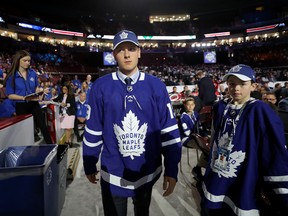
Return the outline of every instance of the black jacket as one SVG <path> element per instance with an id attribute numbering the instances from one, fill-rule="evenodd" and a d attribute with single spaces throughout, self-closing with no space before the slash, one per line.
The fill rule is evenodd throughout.
<path id="1" fill-rule="evenodd" d="M 68 107 L 61 107 L 61 105 L 59 110 L 61 115 L 62 114 L 64 109 L 66 109 L 66 113 L 70 116 L 71 115 L 76 115 L 76 108 L 75 110 L 76 104 L 74 95 L 69 95 L 69 93 L 66 100 L 66 104 L 70 104 L 70 106 Z M 60 102 L 61 103 L 63 99 L 64 95 L 62 92 L 57 98 L 53 99 L 53 101 L 58 102 Z"/>

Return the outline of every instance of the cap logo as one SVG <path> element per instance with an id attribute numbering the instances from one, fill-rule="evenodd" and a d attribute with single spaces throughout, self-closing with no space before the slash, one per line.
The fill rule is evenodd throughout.
<path id="1" fill-rule="evenodd" d="M 129 38 L 128 37 L 128 33 L 123 32 L 119 35 L 121 39 L 121 40 Z"/>
<path id="2" fill-rule="evenodd" d="M 235 67 L 231 68 L 230 72 L 238 72 L 243 68 L 241 66 L 237 65 L 238 66 L 233 66 Z"/>

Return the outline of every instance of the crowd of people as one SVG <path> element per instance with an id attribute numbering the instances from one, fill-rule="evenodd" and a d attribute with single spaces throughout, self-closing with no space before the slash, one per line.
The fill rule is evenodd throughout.
<path id="1" fill-rule="evenodd" d="M 39 128 L 46 144 L 56 143 L 50 138 L 45 119 L 45 108 L 50 102 L 59 106 L 60 126 L 64 131 L 66 145 L 73 146 L 72 134 L 73 130 L 78 142 L 82 142 L 85 174 L 91 183 L 98 183 L 97 173 L 101 172 L 101 188 L 104 211 L 105 215 L 127 215 L 127 200 L 130 196 L 133 199 L 135 214 L 148 216 L 153 186 L 163 171 L 163 197 L 172 194 L 177 182 L 178 164 L 181 158 L 181 148 L 189 143 L 202 107 L 213 106 L 213 123 L 209 129 L 211 150 L 209 156 L 205 158 L 205 172 L 203 175 L 199 163 L 192 172 L 197 179 L 202 198 L 201 207 L 201 215 L 205 216 L 242 214 L 248 212 L 254 215 L 263 214 L 264 208 L 257 197 L 263 189 L 273 192 L 280 211 L 287 209 L 288 155 L 283 123 L 277 114 L 278 110 L 287 110 L 288 90 L 288 81 L 282 85 L 278 80 L 287 81 L 288 73 L 286 69 L 276 70 L 272 69 L 252 68 L 241 63 L 233 67 L 218 64 L 212 65 L 144 67 L 138 65 L 141 54 L 140 45 L 134 32 L 123 30 L 116 34 L 113 41 L 113 54 L 118 64 L 114 71 L 94 80 L 90 73 L 82 81 L 76 74 L 72 79 L 69 75 L 61 74 L 55 79 L 52 73 L 41 72 L 32 64 L 31 54 L 25 50 L 18 50 L 13 57 L 1 60 L 2 69 L 0 74 L 2 81 L 1 88 L 5 90 L 5 97 L 0 105 L 1 117 L 9 117 L 22 114 L 32 114 L 35 122 L 35 140 L 36 142 Z M 171 95 L 177 95 L 184 105 L 180 118 L 175 115 L 171 101 Z M 83 135 L 79 133 L 79 125 L 86 125 Z M 172 92 L 167 92 L 167 85 L 174 86 Z M 178 92 L 177 86 L 183 86 L 183 91 Z M 101 162 L 100 171 L 96 167 L 97 162 Z M 275 87 L 268 86 L 270 82 L 275 83 Z M 189 85 L 193 85 L 195 89 L 189 89 Z M 162 172 L 162 155 L 164 168 Z"/>

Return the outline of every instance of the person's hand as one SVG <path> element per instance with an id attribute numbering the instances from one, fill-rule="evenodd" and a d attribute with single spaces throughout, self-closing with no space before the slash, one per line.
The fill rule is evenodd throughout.
<path id="1" fill-rule="evenodd" d="M 173 193 L 174 189 L 176 185 L 176 179 L 172 178 L 173 177 L 164 176 L 163 186 L 163 190 L 165 190 L 165 192 L 163 194 L 164 198 L 166 196 L 168 196 Z"/>
<path id="2" fill-rule="evenodd" d="M 87 175 L 86 176 L 89 181 L 94 184 L 98 184 L 96 183 L 100 180 L 96 177 L 97 175 L 97 171 L 96 173 Z"/>
<path id="3" fill-rule="evenodd" d="M 62 107 L 66 107 L 66 103 L 61 103 L 60 106 Z"/>
<path id="4" fill-rule="evenodd" d="M 85 118 L 81 117 L 76 118 L 82 123 L 86 122 L 85 121 Z"/>
<path id="5" fill-rule="evenodd" d="M 24 100 L 27 101 L 39 101 L 39 96 L 35 95 L 33 96 L 24 96 Z"/>

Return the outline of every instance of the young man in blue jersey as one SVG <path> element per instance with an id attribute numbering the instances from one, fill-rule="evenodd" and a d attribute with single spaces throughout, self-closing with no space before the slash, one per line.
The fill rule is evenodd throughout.
<path id="1" fill-rule="evenodd" d="M 212 143 L 209 161 L 204 178 L 204 182 L 202 186 L 204 193 L 202 205 L 202 215 L 247 215 L 251 216 L 262 215 L 280 215 L 275 210 L 280 211 L 288 207 L 288 153 L 285 144 L 285 138 L 283 124 L 277 114 L 264 102 L 250 97 L 250 92 L 254 90 L 256 86 L 255 81 L 255 71 L 249 66 L 240 64 L 231 68 L 227 74 L 223 77 L 223 81 L 227 81 L 228 89 L 230 97 L 220 101 L 213 108 L 214 115 L 213 120 Z M 264 188 L 265 191 L 273 192 L 273 201 L 277 200 L 278 207 L 271 212 L 264 210 L 263 199 L 261 199 L 261 192 Z"/>
<path id="2" fill-rule="evenodd" d="M 113 41 L 113 54 L 118 64 L 118 71 L 99 78 L 93 83 L 88 102 L 89 107 L 83 141 L 83 153 L 84 169 L 88 179 L 92 183 L 97 183 L 96 175 L 98 171 L 96 167 L 101 152 L 101 162 L 100 169 L 102 198 L 105 216 L 127 216 L 127 197 L 132 197 L 135 215 L 148 216 L 153 186 L 162 173 L 162 155 L 164 166 L 163 196 L 169 196 L 173 191 L 177 180 L 178 166 L 181 156 L 181 138 L 165 84 L 156 77 L 140 72 L 137 65 L 141 53 L 137 36 L 131 31 L 123 30 L 116 34 Z"/>

